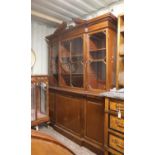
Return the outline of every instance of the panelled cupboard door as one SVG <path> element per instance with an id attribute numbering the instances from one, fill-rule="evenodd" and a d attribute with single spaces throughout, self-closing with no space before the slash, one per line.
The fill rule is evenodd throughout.
<path id="1" fill-rule="evenodd" d="M 49 92 L 49 114 L 51 122 L 52 124 L 54 121 L 54 113 L 55 99 L 55 93 Z"/>
<path id="2" fill-rule="evenodd" d="M 102 145 L 104 142 L 104 109 L 103 102 L 104 102 L 103 100 L 101 101 L 90 99 L 89 98 L 86 102 L 85 109 L 85 135 L 86 139 L 88 139 L 94 141 L 99 144 Z"/>
<path id="3" fill-rule="evenodd" d="M 74 96 L 70 96 L 62 94 L 56 94 L 56 124 L 61 127 L 66 129 L 69 130 L 75 134 L 79 135 L 80 136 L 82 131 L 81 130 L 81 112 L 84 100 L 81 98 L 74 98 Z"/>

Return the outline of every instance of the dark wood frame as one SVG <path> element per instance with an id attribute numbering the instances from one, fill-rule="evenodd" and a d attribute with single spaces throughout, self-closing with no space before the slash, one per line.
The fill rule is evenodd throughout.
<path id="1" fill-rule="evenodd" d="M 48 122 L 49 120 L 49 87 L 48 80 L 48 76 L 44 75 L 34 75 L 32 76 L 31 77 L 31 83 L 32 83 L 37 86 L 40 82 L 42 82 L 46 83 L 47 86 L 46 91 L 46 110 L 47 114 L 46 116 L 42 118 L 38 118 L 37 115 L 37 109 L 40 109 L 39 100 L 38 102 L 39 97 L 40 97 L 38 93 L 39 93 L 39 91 L 37 87 L 35 90 L 35 97 L 34 95 L 35 99 L 35 104 L 34 102 L 35 106 L 35 120 L 33 121 L 31 121 L 31 126 L 35 126 L 45 122 Z"/>

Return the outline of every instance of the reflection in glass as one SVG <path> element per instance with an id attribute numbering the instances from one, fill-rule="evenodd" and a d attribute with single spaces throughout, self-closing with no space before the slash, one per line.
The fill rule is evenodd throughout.
<path id="1" fill-rule="evenodd" d="M 62 45 L 61 57 L 60 61 L 61 59 L 61 83 L 63 86 L 78 87 L 82 88 L 83 86 L 83 41 L 82 37 L 78 37 L 70 40 L 64 41 L 60 44 Z"/>
<path id="2" fill-rule="evenodd" d="M 94 89 L 105 89 L 106 87 L 106 66 L 104 62 L 94 62 L 90 63 L 90 68 L 89 81 L 90 79 L 89 83 L 89 86 Z"/>
<path id="3" fill-rule="evenodd" d="M 50 67 L 48 68 L 50 68 L 49 73 L 49 81 L 50 85 L 55 86 L 59 85 L 58 84 L 58 43 L 53 43 L 51 48 L 50 55 L 50 61 L 49 59 L 50 63 Z"/>
<path id="4" fill-rule="evenodd" d="M 35 85 L 31 83 L 31 121 L 34 121 L 36 119 L 35 114 L 36 105 L 35 104 Z"/>
<path id="5" fill-rule="evenodd" d="M 37 110 L 37 118 L 41 118 L 46 116 L 47 115 L 47 111 L 46 106 L 47 108 L 46 102 L 47 104 L 46 97 L 46 84 L 43 82 L 41 82 L 39 88 L 39 94 L 40 98 L 39 103 Z"/>
<path id="6" fill-rule="evenodd" d="M 71 83 L 73 87 L 83 87 L 83 63 L 82 62 L 78 62 L 76 63 L 72 63 L 71 66 Z"/>

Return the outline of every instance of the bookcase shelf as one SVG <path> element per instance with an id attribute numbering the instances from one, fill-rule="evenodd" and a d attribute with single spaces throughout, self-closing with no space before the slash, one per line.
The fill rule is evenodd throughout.
<path id="1" fill-rule="evenodd" d="M 95 48 L 97 49 L 91 49 L 90 52 L 94 52 L 105 51 L 107 49 L 105 48 L 97 48 L 99 49 Z"/>

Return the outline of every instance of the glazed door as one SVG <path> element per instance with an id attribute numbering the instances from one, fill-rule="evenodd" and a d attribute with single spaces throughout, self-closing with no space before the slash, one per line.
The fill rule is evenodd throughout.
<path id="1" fill-rule="evenodd" d="M 81 37 L 77 37 L 79 38 L 75 38 L 71 40 L 71 85 L 72 87 L 76 87 L 83 88 L 83 80 L 84 76 L 83 65 L 83 38 Z"/>
<path id="2" fill-rule="evenodd" d="M 84 80 L 84 76 L 83 61 L 84 57 L 83 56 L 83 40 L 82 36 L 78 36 L 80 37 L 73 38 L 69 40 L 62 41 L 61 45 L 60 60 L 60 75 L 61 82 L 60 80 L 61 86 L 65 87 L 78 88 L 83 88 L 84 86 L 83 82 Z"/>
<path id="3" fill-rule="evenodd" d="M 101 30 L 103 31 L 99 31 L 88 34 L 88 62 L 88 72 L 87 70 L 88 78 L 88 84 L 87 86 L 88 90 L 105 90 L 106 88 L 106 56 L 107 58 L 106 49 L 106 30 Z"/>
<path id="4" fill-rule="evenodd" d="M 68 87 L 66 86 L 71 86 L 71 74 L 70 67 L 71 69 L 70 64 L 70 40 L 66 40 L 62 42 L 61 45 L 60 60 L 60 77 L 61 81 L 60 82 L 61 86 Z"/>
<path id="5" fill-rule="evenodd" d="M 50 86 L 58 86 L 58 48 L 59 50 L 58 46 L 58 42 L 54 43 L 53 43 L 50 49 L 49 58 L 49 82 Z"/>

